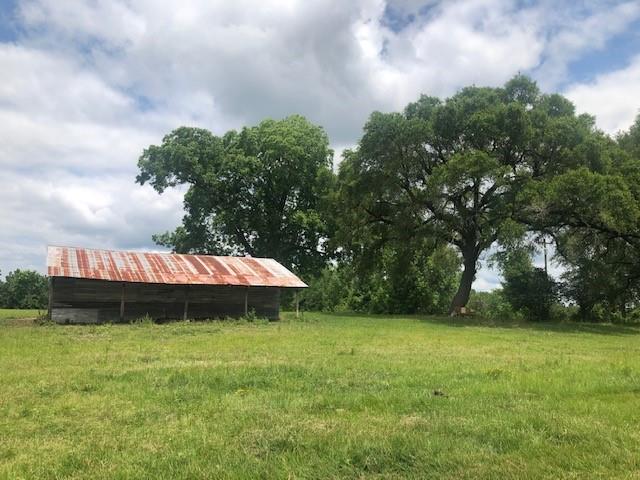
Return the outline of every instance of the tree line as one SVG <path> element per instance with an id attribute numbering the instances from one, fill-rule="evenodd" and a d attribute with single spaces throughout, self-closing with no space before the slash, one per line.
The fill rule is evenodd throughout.
<path id="1" fill-rule="evenodd" d="M 561 95 L 543 93 L 531 79 L 518 75 L 499 88 L 469 86 L 444 99 L 423 95 L 399 112 L 370 114 L 356 148 L 345 151 L 337 169 L 333 168 L 333 155 L 325 130 L 296 115 L 216 136 L 205 129 L 181 127 L 164 137 L 161 145 L 151 145 L 140 155 L 137 183 L 149 183 L 160 193 L 175 185 L 187 185 L 183 223 L 174 231 L 153 236 L 156 242 L 180 253 L 231 254 L 273 257 L 303 277 L 312 287 L 304 294 L 308 308 L 404 313 L 455 313 L 466 305 L 504 307 L 533 319 L 547 318 L 555 306 L 575 305 L 575 316 L 587 320 L 633 317 L 638 301 L 640 278 L 640 119 L 628 131 L 612 137 L 597 129 L 593 115 L 577 114 L 574 105 Z M 503 272 L 503 288 L 491 298 L 471 291 L 482 257 Z M 540 238 L 554 245 L 554 259 L 565 271 L 557 282 L 531 263 Z"/>
<path id="2" fill-rule="evenodd" d="M 0 308 L 17 309 L 43 309 L 47 307 L 48 299 L 48 290 L 47 277 L 35 271 L 18 269 L 7 274 L 4 280 L 0 279 Z"/>

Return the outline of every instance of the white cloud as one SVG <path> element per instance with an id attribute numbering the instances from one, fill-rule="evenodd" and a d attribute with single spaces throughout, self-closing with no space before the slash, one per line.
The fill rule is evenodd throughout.
<path id="1" fill-rule="evenodd" d="M 390 49 L 398 60 L 399 68 L 410 72 L 411 76 L 403 103 L 415 98 L 417 92 L 424 85 L 430 86 L 431 92 L 440 95 L 449 95 L 462 85 L 475 84 L 499 85 L 518 72 L 534 68 L 539 61 L 542 50 L 542 43 L 532 22 L 533 14 L 530 10 L 515 11 L 508 2 L 487 0 L 446 4 L 435 18 L 424 25 L 417 24 L 406 30 L 401 36 L 404 41 Z M 412 55 L 401 54 L 401 51 L 411 51 Z"/>
<path id="2" fill-rule="evenodd" d="M 158 8 L 157 2 L 80 2 L 79 14 L 68 20 L 78 3 L 61 0 L 31 0 L 20 10 L 28 27 L 46 32 L 30 42 L 39 46 L 72 52 L 106 82 L 123 90 L 143 94 L 156 103 L 173 110 L 186 92 L 200 92 L 217 111 L 216 124 L 204 124 L 220 130 L 256 122 L 267 116 L 281 117 L 299 111 L 326 128 L 334 142 L 352 144 L 368 114 L 375 109 L 386 110 L 399 109 L 422 93 L 446 95 L 469 83 L 497 85 L 518 72 L 535 68 L 541 60 L 546 38 L 541 17 L 548 9 L 547 5 L 518 10 L 511 2 L 500 0 L 474 0 L 436 4 L 427 21 L 422 17 L 397 34 L 382 24 L 386 3 L 380 0 L 363 0 L 345 3 L 337 0 L 299 1 L 230 2 L 184 1 L 178 10 Z M 400 8 L 418 8 L 408 3 Z M 200 121 L 210 120 L 205 114 Z"/>
<path id="3" fill-rule="evenodd" d="M 597 76 L 593 82 L 571 86 L 564 94 L 574 102 L 580 112 L 586 112 L 596 116 L 597 125 L 606 132 L 613 134 L 629 128 L 640 111 L 640 64 L 640 55 L 633 58 L 627 67 L 622 69 Z"/>
<path id="4" fill-rule="evenodd" d="M 31 117 L 48 117 L 57 116 L 69 121 L 97 121 L 101 123 L 113 123 L 117 118 L 118 113 L 133 106 L 130 98 L 108 86 L 94 73 L 86 70 L 72 60 L 51 52 L 10 44 L 0 44 L 0 63 L 3 68 L 3 81 L 0 85 L 0 99 L 4 110 L 17 110 Z"/>
<path id="5" fill-rule="evenodd" d="M 50 243 L 93 246 L 139 248 L 152 246 L 151 234 L 176 227 L 181 217 L 182 190 L 173 190 L 160 197 L 149 186 L 141 187 L 135 184 L 136 160 L 143 148 L 160 139 L 161 135 L 177 125 L 191 121 L 189 113 L 197 114 L 206 102 L 202 101 L 197 106 L 186 102 L 189 112 L 179 109 L 142 112 L 137 108 L 135 100 L 119 89 L 106 83 L 97 73 L 62 54 L 14 44 L 0 44 L 0 63 L 4 76 L 0 89 L 0 163 L 3 187 L 0 192 L 0 269 L 5 273 L 16 268 L 33 268 L 43 272 L 46 245 Z M 185 98 L 197 98 L 197 92 L 190 92 Z"/>
<path id="6" fill-rule="evenodd" d="M 57 53 L 9 44 L 0 44 L 0 62 L 4 75 L 0 88 L 0 120 L 5 127 L 1 134 L 0 153 L 3 166 L 53 166 L 89 170 L 121 168 L 131 171 L 135 170 L 135 160 L 145 146 L 159 139 L 161 135 L 181 124 L 215 121 L 215 109 L 210 94 L 190 88 L 176 95 L 159 107 L 150 111 L 141 111 L 134 96 L 113 85 L 109 85 L 99 73 L 66 56 Z"/>
<path id="7" fill-rule="evenodd" d="M 151 234 L 175 228 L 181 219 L 182 190 L 169 190 L 160 197 L 149 186 L 141 187 L 135 186 L 130 176 L 82 177 L 55 170 L 48 172 L 47 178 L 29 173 L 13 173 L 3 177 L 4 188 L 0 190 L 0 204 L 2 208 L 2 235 L 0 239 L 0 265 L 4 273 L 17 268 L 32 268 L 44 272 L 45 250 L 46 244 L 70 245 L 94 247 L 138 249 L 149 245 Z"/>
<path id="8" fill-rule="evenodd" d="M 500 287 L 502 279 L 499 273 L 494 270 L 482 265 L 479 269 L 476 275 L 473 285 L 473 289 L 477 291 L 490 291 Z"/>
<path id="9" fill-rule="evenodd" d="M 89 37 L 106 41 L 116 47 L 124 47 L 140 38 L 145 33 L 146 23 L 144 18 L 136 15 L 125 2 L 108 0 L 86 1 L 28 0 L 20 2 L 18 12 L 20 17 L 27 26 L 37 26 L 48 25 L 55 26 L 58 35 L 57 40 L 63 39 L 69 42 L 84 40 Z M 37 38 L 41 42 L 46 42 L 48 38 Z"/>

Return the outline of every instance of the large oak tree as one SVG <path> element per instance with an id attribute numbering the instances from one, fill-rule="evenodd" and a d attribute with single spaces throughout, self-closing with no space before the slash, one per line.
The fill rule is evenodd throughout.
<path id="1" fill-rule="evenodd" d="M 534 82 L 523 76 L 517 76 L 500 88 L 467 87 L 446 100 L 425 96 L 407 106 L 402 113 L 373 113 L 364 127 L 364 134 L 355 150 L 347 153 L 340 169 L 341 237 L 371 235 L 388 238 L 425 236 L 455 246 L 463 259 L 464 270 L 450 308 L 452 313 L 467 303 L 481 254 L 502 239 L 531 227 L 530 196 L 522 194 L 531 182 L 542 182 L 585 163 L 598 161 L 589 147 L 592 137 L 597 136 L 592 118 L 586 115 L 576 116 L 573 105 L 562 96 L 541 94 Z"/>

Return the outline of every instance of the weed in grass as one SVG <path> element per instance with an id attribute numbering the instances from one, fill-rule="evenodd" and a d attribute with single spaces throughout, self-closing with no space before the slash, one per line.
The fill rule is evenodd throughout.
<path id="1" fill-rule="evenodd" d="M 134 325 L 150 325 L 154 323 L 153 318 L 152 318 L 147 314 L 130 322 Z"/>

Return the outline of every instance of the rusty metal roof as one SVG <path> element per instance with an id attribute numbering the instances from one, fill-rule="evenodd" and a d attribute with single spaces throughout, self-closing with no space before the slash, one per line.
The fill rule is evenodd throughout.
<path id="1" fill-rule="evenodd" d="M 102 250 L 71 247 L 49 246 L 47 257 L 48 276 L 54 276 L 127 282 L 175 284 L 231 285 L 238 286 L 300 288 L 308 287 L 304 282 L 274 259 L 263 258 L 176 254 Z"/>

